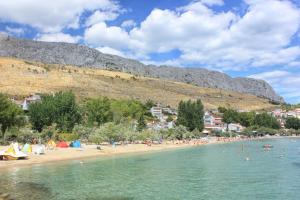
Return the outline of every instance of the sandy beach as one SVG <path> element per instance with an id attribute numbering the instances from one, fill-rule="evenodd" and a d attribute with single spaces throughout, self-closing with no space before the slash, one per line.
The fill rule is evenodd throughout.
<path id="1" fill-rule="evenodd" d="M 125 154 L 134 153 L 143 153 L 150 152 L 159 151 L 178 148 L 183 148 L 203 145 L 224 143 L 238 141 L 243 139 L 236 138 L 236 139 L 233 138 L 229 140 L 222 140 L 212 139 L 207 142 L 192 141 L 188 143 L 178 142 L 169 142 L 161 144 L 153 144 L 150 146 L 143 144 L 136 144 L 118 145 L 114 148 L 110 145 L 102 145 L 101 150 L 97 150 L 95 145 L 83 145 L 83 147 L 79 149 L 77 148 L 56 148 L 53 150 L 46 150 L 46 153 L 43 155 L 37 155 L 30 153 L 28 159 L 24 160 L 6 161 L 0 160 L 0 169 L 2 170 L 22 167 L 35 165 L 56 163 L 61 161 L 76 160 L 81 161 L 85 159 L 98 158 L 109 156 Z M 0 151 L 8 147 L 0 146 Z"/>

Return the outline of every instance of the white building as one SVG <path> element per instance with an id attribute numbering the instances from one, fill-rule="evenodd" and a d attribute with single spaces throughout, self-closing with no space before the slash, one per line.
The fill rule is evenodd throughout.
<path id="1" fill-rule="evenodd" d="M 290 111 L 286 113 L 286 117 L 297 117 L 297 113 L 294 111 Z"/>
<path id="2" fill-rule="evenodd" d="M 228 123 L 228 131 L 233 132 L 237 132 L 237 133 L 241 132 L 244 128 L 242 125 L 234 123 L 230 123 L 229 125 Z"/>
<path id="3" fill-rule="evenodd" d="M 31 95 L 27 97 L 22 101 L 20 101 L 12 100 L 16 103 L 25 111 L 28 111 L 29 107 L 30 104 L 33 103 L 40 101 L 41 101 L 41 96 L 39 95 Z"/>
<path id="4" fill-rule="evenodd" d="M 298 108 L 293 111 L 296 113 L 296 117 L 300 119 L 300 108 Z"/>
<path id="5" fill-rule="evenodd" d="M 163 120 L 163 112 L 161 107 L 157 106 L 156 107 L 152 107 L 150 111 L 151 111 L 152 116 L 153 116 L 159 119 L 159 120 Z"/>
<path id="6" fill-rule="evenodd" d="M 158 130 L 165 130 L 172 129 L 176 126 L 175 125 L 173 121 L 171 122 L 156 122 L 148 123 L 147 125 L 148 129 L 160 131 Z"/>

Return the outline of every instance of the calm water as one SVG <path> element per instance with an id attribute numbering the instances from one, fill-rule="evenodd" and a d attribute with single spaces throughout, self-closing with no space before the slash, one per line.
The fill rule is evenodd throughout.
<path id="1" fill-rule="evenodd" d="M 16 170 L 4 173 L 0 171 L 0 192 L 8 192 L 15 195 L 17 199 L 45 200 L 52 199 L 68 199 L 111 200 L 160 199 L 164 200 L 173 199 L 183 200 L 204 199 L 219 200 L 226 199 L 231 200 L 235 199 L 244 200 L 262 199 L 283 200 L 300 200 L 300 139 L 276 139 L 271 140 L 246 142 L 207 146 L 141 155 L 124 156 L 91 161 L 86 161 L 82 166 L 77 160 L 63 165 L 38 166 L 31 168 Z M 271 143 L 275 147 L 269 151 L 264 151 L 261 146 L 266 143 Z M 249 157 L 249 162 L 244 158 Z M 244 150 L 241 149 L 244 143 Z"/>

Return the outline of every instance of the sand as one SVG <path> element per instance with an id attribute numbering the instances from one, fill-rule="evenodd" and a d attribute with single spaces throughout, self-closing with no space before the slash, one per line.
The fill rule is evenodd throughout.
<path id="1" fill-rule="evenodd" d="M 83 148 L 79 149 L 75 148 L 57 148 L 53 150 L 46 150 L 46 154 L 42 155 L 29 154 L 28 159 L 24 160 L 6 161 L 0 160 L 0 170 L 11 169 L 22 167 L 29 166 L 44 164 L 56 163 L 60 161 L 76 160 L 81 161 L 85 159 L 96 158 L 101 158 L 101 157 L 117 155 L 133 153 L 142 153 L 158 151 L 180 148 L 191 147 L 200 145 L 211 144 L 223 143 L 235 141 L 239 141 L 241 139 L 231 139 L 231 141 L 217 141 L 215 138 L 207 143 L 192 142 L 188 143 L 184 143 L 180 142 L 178 144 L 170 142 L 161 144 L 153 144 L 150 146 L 143 144 L 138 144 L 118 145 L 114 148 L 110 145 L 101 145 L 101 150 L 97 150 L 95 145 L 83 145 Z M 0 151 L 8 147 L 0 146 Z"/>

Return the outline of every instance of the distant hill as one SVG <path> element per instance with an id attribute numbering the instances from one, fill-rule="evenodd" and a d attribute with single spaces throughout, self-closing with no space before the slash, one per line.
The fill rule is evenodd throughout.
<path id="1" fill-rule="evenodd" d="M 0 92 L 18 96 L 25 96 L 34 93 L 49 93 L 64 90 L 73 90 L 79 99 L 83 99 L 89 97 L 93 97 L 106 96 L 111 98 L 136 99 L 144 101 L 151 99 L 164 105 L 169 105 L 176 108 L 180 100 L 196 99 L 200 98 L 207 109 L 217 108 L 219 106 L 230 106 L 236 109 L 250 110 L 271 109 L 275 107 L 266 99 L 257 97 L 253 95 L 240 93 L 226 90 L 211 88 L 205 88 L 183 83 L 139 76 L 135 76 L 128 73 L 119 72 L 89 68 L 84 68 L 62 65 L 55 65 L 36 63 L 10 58 L 0 58 Z"/>
<path id="2" fill-rule="evenodd" d="M 89 67 L 124 72 L 140 76 L 144 76 L 154 78 L 159 78 L 168 80 L 181 82 L 208 88 L 216 88 L 243 93 L 252 94 L 256 96 L 266 98 L 274 102 L 284 103 L 283 98 L 276 94 L 272 87 L 267 83 L 265 81 L 248 78 L 232 78 L 226 74 L 215 71 L 211 71 L 200 68 L 183 68 L 164 66 L 145 65 L 135 60 L 123 58 L 121 57 L 102 53 L 86 46 L 64 43 L 53 43 L 19 39 L 8 36 L 4 34 L 0 34 L 0 56 L 5 57 L 10 57 L 24 59 L 30 61 L 35 61 L 50 64 L 72 65 L 82 67 Z"/>

